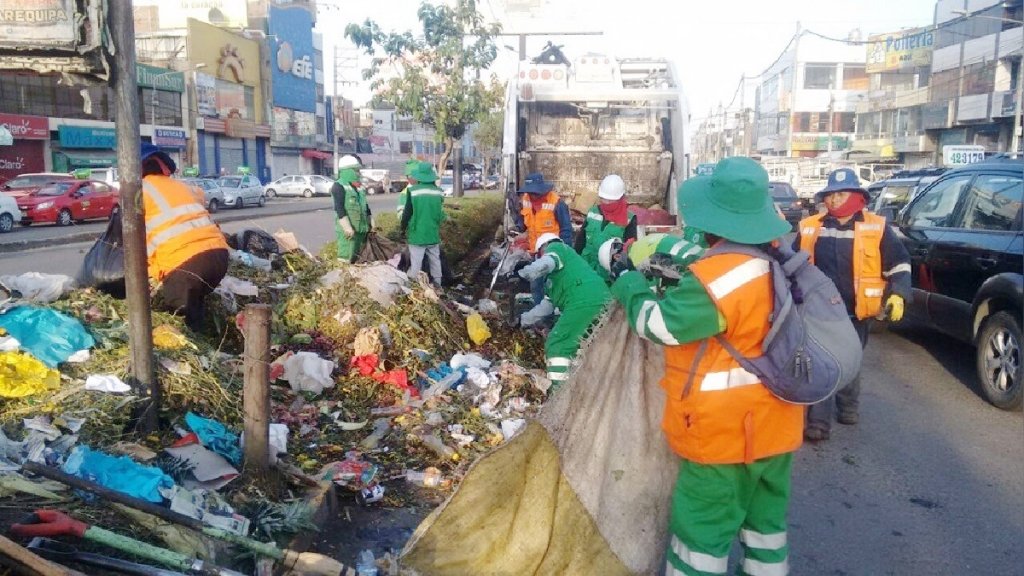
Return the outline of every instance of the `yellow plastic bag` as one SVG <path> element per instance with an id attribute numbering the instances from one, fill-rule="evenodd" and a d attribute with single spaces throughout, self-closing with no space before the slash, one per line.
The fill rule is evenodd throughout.
<path id="1" fill-rule="evenodd" d="M 491 337 L 491 333 L 485 321 L 479 313 L 472 313 L 467 319 L 467 330 L 472 341 L 477 345 L 483 344 Z"/>
<path id="2" fill-rule="evenodd" d="M 186 336 L 172 326 L 167 324 L 162 324 L 153 329 L 152 337 L 155 348 L 174 350 L 182 348 L 190 344 Z"/>
<path id="3" fill-rule="evenodd" d="M 15 398 L 29 396 L 50 389 L 59 387 L 60 376 L 58 371 L 47 367 L 41 362 L 30 355 L 18 352 L 1 352 L 0 357 L 0 397 Z"/>

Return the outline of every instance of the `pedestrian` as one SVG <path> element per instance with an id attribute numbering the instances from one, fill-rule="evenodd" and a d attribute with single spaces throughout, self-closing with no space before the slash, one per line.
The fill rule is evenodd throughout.
<path id="1" fill-rule="evenodd" d="M 159 286 L 156 302 L 173 313 L 184 313 L 186 325 L 194 331 L 199 329 L 205 316 L 205 297 L 217 287 L 227 272 L 229 260 L 229 249 L 223 233 L 210 217 L 200 192 L 171 176 L 177 170 L 174 161 L 152 144 L 142 144 L 141 148 L 143 203 L 144 207 L 149 278 Z"/>
<path id="2" fill-rule="evenodd" d="M 520 212 L 515 215 L 516 230 L 527 233 L 527 249 L 532 255 L 537 256 L 536 248 L 538 239 L 545 234 L 555 234 L 567 245 L 571 245 L 573 234 L 571 218 L 568 207 L 554 189 L 554 185 L 545 181 L 542 173 L 531 173 L 525 179 L 523 187 L 519 190 L 521 205 Z M 544 298 L 544 277 L 536 278 L 530 286 L 535 306 L 540 305 Z"/>
<path id="3" fill-rule="evenodd" d="M 742 574 L 786 575 L 788 554 L 786 517 L 789 499 L 792 455 L 802 443 L 803 407 L 777 399 L 755 375 L 745 370 L 715 335 L 745 355 L 758 356 L 770 327 L 773 299 L 769 261 L 741 254 L 725 253 L 702 257 L 683 269 L 676 283 L 657 292 L 640 271 L 623 271 L 610 289 L 624 307 L 631 325 L 646 339 L 665 346 L 665 370 L 661 385 L 667 393 L 662 425 L 670 448 L 682 458 L 671 502 L 670 535 L 666 575 L 726 574 L 732 542 L 739 536 L 743 549 Z M 702 231 L 709 246 L 723 241 L 762 246 L 781 238 L 791 227 L 778 216 L 769 193 L 768 173 L 754 160 L 733 157 L 721 160 L 710 177 L 689 179 L 680 187 L 677 201 L 680 215 L 689 226 Z"/>
<path id="4" fill-rule="evenodd" d="M 815 195 L 815 200 L 824 204 L 826 211 L 806 218 L 800 222 L 794 248 L 809 252 L 812 262 L 834 282 L 845 304 L 860 338 L 862 347 L 866 346 L 871 320 L 876 317 L 886 317 L 897 323 L 903 316 L 905 300 L 911 295 L 911 270 L 909 254 L 884 218 L 864 208 L 870 197 L 851 168 L 841 168 L 830 173 L 826 186 Z M 830 438 L 831 422 L 834 411 L 839 424 L 855 425 L 859 419 L 860 374 L 833 396 L 808 408 L 805 438 L 812 441 L 822 441 Z"/>
<path id="5" fill-rule="evenodd" d="M 599 248 L 607 241 L 613 238 L 621 239 L 625 247 L 637 239 L 637 218 L 629 209 L 625 193 L 625 183 L 619 175 L 611 174 L 604 178 L 598 188 L 598 203 L 593 206 L 588 213 L 585 222 L 576 236 L 574 247 L 594 270 L 605 280 L 609 279 L 607 271 L 601 266 L 598 257 Z"/>
<path id="6" fill-rule="evenodd" d="M 574 250 L 554 233 L 544 233 L 537 239 L 534 249 L 540 258 L 519 271 L 520 276 L 528 280 L 545 279 L 545 300 L 562 312 L 545 340 L 545 353 L 548 377 L 555 386 L 567 379 L 570 368 L 582 341 L 611 298 L 607 284 Z M 529 318 L 527 311 L 523 316 Z"/>
<path id="7" fill-rule="evenodd" d="M 407 238 L 410 260 L 410 264 L 407 274 L 414 279 L 418 277 L 425 255 L 429 260 L 429 275 L 432 282 L 439 287 L 442 283 L 442 273 L 440 243 L 440 228 L 446 217 L 443 208 L 443 192 L 436 186 L 437 176 L 432 165 L 428 162 L 420 162 L 410 175 L 417 183 L 408 188 L 405 207 L 403 211 L 400 230 L 403 236 Z"/>
<path id="8" fill-rule="evenodd" d="M 331 188 L 336 220 L 337 258 L 350 262 L 355 262 L 365 243 L 367 235 L 373 227 L 372 215 L 364 193 L 361 189 L 359 171 L 361 164 L 355 156 L 345 156 L 339 162 L 338 178 Z"/>

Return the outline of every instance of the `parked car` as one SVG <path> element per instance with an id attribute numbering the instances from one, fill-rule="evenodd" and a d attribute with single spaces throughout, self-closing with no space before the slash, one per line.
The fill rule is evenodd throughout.
<path id="1" fill-rule="evenodd" d="M 915 195 L 937 179 L 945 172 L 946 168 L 931 168 L 918 170 L 906 170 L 895 173 L 889 178 L 875 183 L 869 188 L 872 198 L 870 207 L 872 211 L 893 221 L 899 212 Z"/>
<path id="2" fill-rule="evenodd" d="M 220 207 L 225 205 L 225 196 L 223 191 L 215 179 L 207 178 L 185 178 L 181 181 L 202 190 L 207 208 L 210 213 L 216 213 Z"/>
<path id="3" fill-rule="evenodd" d="M 73 180 L 74 178 L 66 173 L 27 173 L 18 176 L 7 181 L 3 186 L 4 193 L 16 199 L 22 196 L 28 195 L 46 184 L 56 181 Z"/>
<path id="4" fill-rule="evenodd" d="M 301 196 L 307 198 L 317 195 L 329 195 L 333 181 L 323 176 L 317 175 L 292 175 L 282 177 L 264 186 L 265 195 L 269 198 L 277 196 Z"/>
<path id="5" fill-rule="evenodd" d="M 495 189 L 499 187 L 501 177 L 497 174 L 493 174 L 488 176 L 482 185 L 486 189 Z"/>
<path id="6" fill-rule="evenodd" d="M 1001 409 L 1014 410 L 1022 408 L 1022 346 L 1021 319 L 1024 312 L 1024 236 L 1022 218 L 1024 159 L 1003 157 L 984 161 L 948 171 L 911 200 L 899 216 L 898 227 L 912 260 L 913 300 L 907 308 L 907 316 L 976 346 L 975 363 L 981 390 L 988 401 Z"/>
<path id="7" fill-rule="evenodd" d="M 251 175 L 242 175 L 238 176 L 224 176 L 219 178 L 217 182 L 223 192 L 225 205 L 237 208 L 241 208 L 246 205 L 256 205 L 261 207 L 265 205 L 266 199 L 262 185 L 256 177 Z"/>
<path id="8" fill-rule="evenodd" d="M 29 195 L 18 198 L 17 203 L 22 213 L 21 224 L 26 226 L 37 223 L 55 223 L 59 226 L 67 226 L 75 222 L 80 222 L 91 219 L 110 218 L 119 211 L 119 195 L 117 190 L 102 182 L 87 180 L 65 180 L 45 185 Z"/>
<path id="9" fill-rule="evenodd" d="M 453 185 L 454 181 L 453 176 L 447 175 L 441 177 L 438 181 L 437 185 L 442 191 L 444 197 L 449 197 L 453 196 L 454 190 Z"/>
<path id="10" fill-rule="evenodd" d="M 103 182 L 115 189 L 119 190 L 120 184 L 118 171 L 116 167 L 103 167 L 99 168 L 85 168 L 70 172 L 73 177 Z"/>
<path id="11" fill-rule="evenodd" d="M 385 169 L 374 169 L 361 169 L 360 174 L 362 187 L 368 195 L 372 195 L 380 193 L 388 193 L 391 189 L 391 183 L 389 171 Z"/>
<path id="12" fill-rule="evenodd" d="M 808 216 L 809 212 L 805 206 L 804 202 L 799 198 L 795 189 L 788 182 L 773 181 L 769 183 L 773 200 L 776 206 L 783 214 L 786 220 L 792 224 L 794 231 L 797 230 L 800 221 L 804 218 Z"/>
<path id="13" fill-rule="evenodd" d="M 0 233 L 10 232 L 13 228 L 15 222 L 20 222 L 22 216 L 16 200 L 12 197 L 5 194 L 0 194 Z"/>

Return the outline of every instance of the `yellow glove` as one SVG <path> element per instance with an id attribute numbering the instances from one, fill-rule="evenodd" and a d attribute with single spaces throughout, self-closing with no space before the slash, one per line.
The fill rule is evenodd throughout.
<path id="1" fill-rule="evenodd" d="M 886 314 L 890 322 L 898 322 L 903 318 L 905 303 L 903 297 L 892 293 L 886 301 Z"/>

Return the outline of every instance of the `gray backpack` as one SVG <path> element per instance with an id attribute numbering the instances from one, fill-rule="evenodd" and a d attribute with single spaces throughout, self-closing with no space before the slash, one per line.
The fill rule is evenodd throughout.
<path id="1" fill-rule="evenodd" d="M 813 404 L 823 400 L 850 382 L 859 372 L 863 353 L 860 340 L 841 297 L 831 279 L 809 261 L 809 255 L 802 251 L 794 253 L 790 247 L 784 246 L 773 256 L 755 246 L 723 242 L 706 251 L 704 257 L 729 253 L 743 254 L 770 261 L 773 290 L 773 304 L 770 319 L 771 327 L 763 342 L 762 355 L 755 357 L 745 357 L 720 334 L 714 338 L 748 371 L 756 375 L 773 394 L 785 401 L 797 404 Z M 695 365 L 706 347 L 702 346 Z"/>

